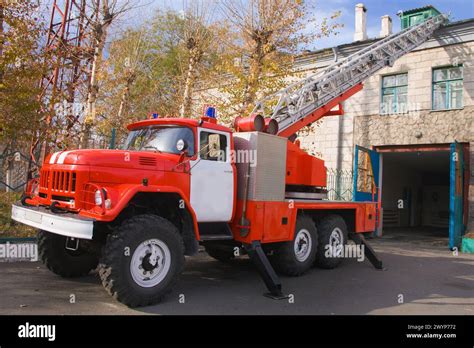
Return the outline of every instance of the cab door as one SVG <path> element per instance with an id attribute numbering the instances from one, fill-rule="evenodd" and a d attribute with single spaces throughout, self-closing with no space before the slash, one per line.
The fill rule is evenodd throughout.
<path id="1" fill-rule="evenodd" d="M 190 187 L 190 199 L 191 205 L 195 211 L 198 222 L 229 222 L 232 217 L 234 202 L 234 177 L 233 168 L 230 158 L 230 134 L 228 133 L 198 127 L 197 131 L 198 141 L 198 152 L 196 160 L 190 162 L 190 172 L 191 176 Z"/>

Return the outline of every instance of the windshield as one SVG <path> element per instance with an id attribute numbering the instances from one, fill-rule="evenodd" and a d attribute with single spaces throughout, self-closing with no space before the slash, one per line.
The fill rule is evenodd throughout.
<path id="1" fill-rule="evenodd" d="M 145 151 L 154 151 L 177 154 L 181 153 L 176 147 L 177 141 L 181 139 L 188 143 L 188 155 L 190 156 L 194 155 L 194 136 L 192 130 L 186 127 L 172 126 L 160 126 L 158 127 L 149 127 L 133 130 L 130 132 L 123 148 L 124 150 Z"/>

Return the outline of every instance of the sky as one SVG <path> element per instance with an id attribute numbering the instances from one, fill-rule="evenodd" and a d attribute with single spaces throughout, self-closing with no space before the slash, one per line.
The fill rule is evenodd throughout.
<path id="1" fill-rule="evenodd" d="M 323 48 L 335 46 L 353 41 L 354 25 L 354 8 L 357 3 L 363 3 L 367 9 L 367 33 L 369 38 L 374 38 L 379 36 L 381 25 L 381 16 L 388 15 L 392 16 L 393 26 L 393 32 L 400 31 L 400 20 L 396 14 L 400 10 L 408 10 L 421 7 L 428 5 L 432 5 L 443 13 L 447 13 L 451 12 L 451 21 L 474 18 L 474 0 L 367 0 L 363 1 L 357 0 L 329 0 L 323 1 L 313 0 L 323 16 L 325 16 L 340 9 L 341 13 L 340 22 L 344 24 L 344 28 L 340 30 L 340 34 L 334 37 L 322 39 L 315 43 L 316 48 Z"/>
<path id="2" fill-rule="evenodd" d="M 398 10 L 407 10 L 422 7 L 428 5 L 432 5 L 443 13 L 447 13 L 451 12 L 451 20 L 455 21 L 470 18 L 474 18 L 474 0 L 367 0 L 363 1 L 359 0 L 304 0 L 315 8 L 318 17 L 328 17 L 336 11 L 341 11 L 341 15 L 338 19 L 339 23 L 343 23 L 344 27 L 340 29 L 338 35 L 318 40 L 308 48 L 313 50 L 330 47 L 352 42 L 354 30 L 354 9 L 356 4 L 362 2 L 367 9 L 367 32 L 369 38 L 374 38 L 379 36 L 382 15 L 391 15 L 393 22 L 393 32 L 400 31 L 400 21 L 397 15 Z M 136 20 L 141 21 L 154 12 L 154 9 L 165 8 L 169 8 L 177 10 L 182 9 L 184 1 L 190 2 L 194 0 L 144 0 L 149 3 L 145 10 L 142 8 L 131 14 L 127 22 L 132 23 Z M 246 1 L 244 0 L 234 0 L 237 1 Z"/>

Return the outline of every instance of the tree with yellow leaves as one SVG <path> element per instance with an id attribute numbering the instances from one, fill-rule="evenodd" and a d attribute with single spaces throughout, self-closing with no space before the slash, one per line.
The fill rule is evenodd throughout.
<path id="1" fill-rule="evenodd" d="M 220 67 L 221 76 L 227 76 L 226 83 L 218 87 L 221 96 L 215 100 L 221 111 L 223 118 L 229 121 L 237 116 L 247 116 L 257 100 L 275 92 L 284 87 L 290 78 L 299 76 L 293 64 L 296 56 L 304 50 L 306 46 L 321 37 L 336 34 L 340 24 L 333 22 L 340 14 L 335 12 L 330 18 L 318 18 L 318 12 L 310 5 L 303 1 L 287 0 L 251 0 L 244 2 L 238 2 L 230 0 L 223 0 L 221 7 L 224 16 L 234 30 L 227 42 L 229 47 Z"/>
<path id="2" fill-rule="evenodd" d="M 0 0 L 0 131 L 0 141 L 3 146 L 10 146 L 14 141 L 17 147 L 26 147 L 41 121 L 41 116 L 38 112 L 40 105 L 37 97 L 40 91 L 39 86 L 43 71 L 42 57 L 44 52 L 39 44 L 41 35 L 45 32 L 38 14 L 38 3 L 33 1 L 25 0 L 12 1 Z"/>

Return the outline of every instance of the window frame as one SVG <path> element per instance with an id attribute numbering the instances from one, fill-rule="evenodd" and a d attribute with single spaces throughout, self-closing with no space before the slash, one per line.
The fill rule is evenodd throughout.
<path id="1" fill-rule="evenodd" d="M 460 64 L 456 66 L 452 65 L 447 66 L 435 67 L 432 68 L 431 101 L 431 111 L 440 111 L 459 110 L 464 108 L 464 71 L 463 66 L 464 65 Z M 441 109 L 435 108 L 435 85 L 441 84 L 446 83 L 446 92 L 445 103 L 446 107 Z M 461 68 L 461 77 L 453 79 L 449 78 L 444 80 L 435 81 L 435 72 L 441 70 L 448 70 L 452 68 Z M 453 82 L 458 82 L 460 81 L 462 82 L 461 95 L 460 100 L 461 98 L 461 107 L 452 107 L 451 102 L 451 86 Z"/>
<path id="2" fill-rule="evenodd" d="M 423 22 L 426 18 L 425 14 L 423 13 L 415 13 L 411 15 L 409 15 L 408 20 L 408 26 L 411 27 L 412 27 Z M 414 22 L 415 18 L 416 20 L 417 18 L 421 18 L 421 20 L 418 20 L 415 24 Z"/>
<path id="3" fill-rule="evenodd" d="M 408 76 L 408 72 L 399 72 L 397 73 L 389 74 L 381 76 L 380 85 L 381 85 L 380 92 L 380 100 L 379 115 L 386 116 L 402 114 L 408 114 L 408 108 L 403 111 L 399 110 L 395 111 L 391 110 L 387 110 L 384 112 L 382 112 L 382 107 L 384 104 L 384 91 L 389 89 L 393 89 L 395 91 L 394 95 L 395 99 L 394 105 L 398 105 L 398 101 L 399 95 L 398 88 L 406 87 L 406 105 L 408 105 L 408 89 L 409 83 Z M 406 84 L 402 85 L 397 85 L 389 87 L 384 87 L 384 79 L 390 77 L 396 77 L 400 75 L 406 75 Z"/>
<path id="4" fill-rule="evenodd" d="M 229 152 L 230 148 L 229 140 L 230 142 L 230 136 L 227 134 L 223 132 L 217 131 L 210 129 L 209 129 L 204 128 L 199 130 L 199 133 L 197 138 L 198 144 L 198 151 L 196 152 L 198 155 L 199 160 L 203 160 L 215 162 L 220 163 L 225 163 L 229 162 L 229 158 L 230 154 Z M 220 137 L 224 137 L 226 143 L 224 149 L 220 147 L 219 151 L 224 150 L 225 152 L 225 161 L 219 160 L 219 157 L 211 158 L 203 158 L 201 155 L 201 133 L 205 133 L 209 134 L 208 137 L 209 140 L 209 135 L 217 135 Z M 221 147 L 221 139 L 219 139 L 219 144 Z"/>
<path id="5" fill-rule="evenodd" d="M 192 142 L 190 142 L 193 151 L 188 150 L 187 157 L 193 157 L 196 153 L 195 145 L 195 141 L 196 135 L 192 127 L 175 124 L 168 125 L 151 125 L 140 127 L 130 129 L 125 140 L 122 144 L 120 148 L 126 151 L 141 151 L 154 152 L 154 150 L 147 150 L 142 148 L 138 149 L 127 149 L 126 147 L 128 144 L 128 138 L 133 132 L 140 131 L 144 131 L 149 132 L 155 129 L 184 129 L 190 132 L 189 134 L 192 135 Z M 177 150 L 172 152 L 168 151 L 163 151 L 159 150 L 160 153 L 179 155 L 180 154 Z"/>

